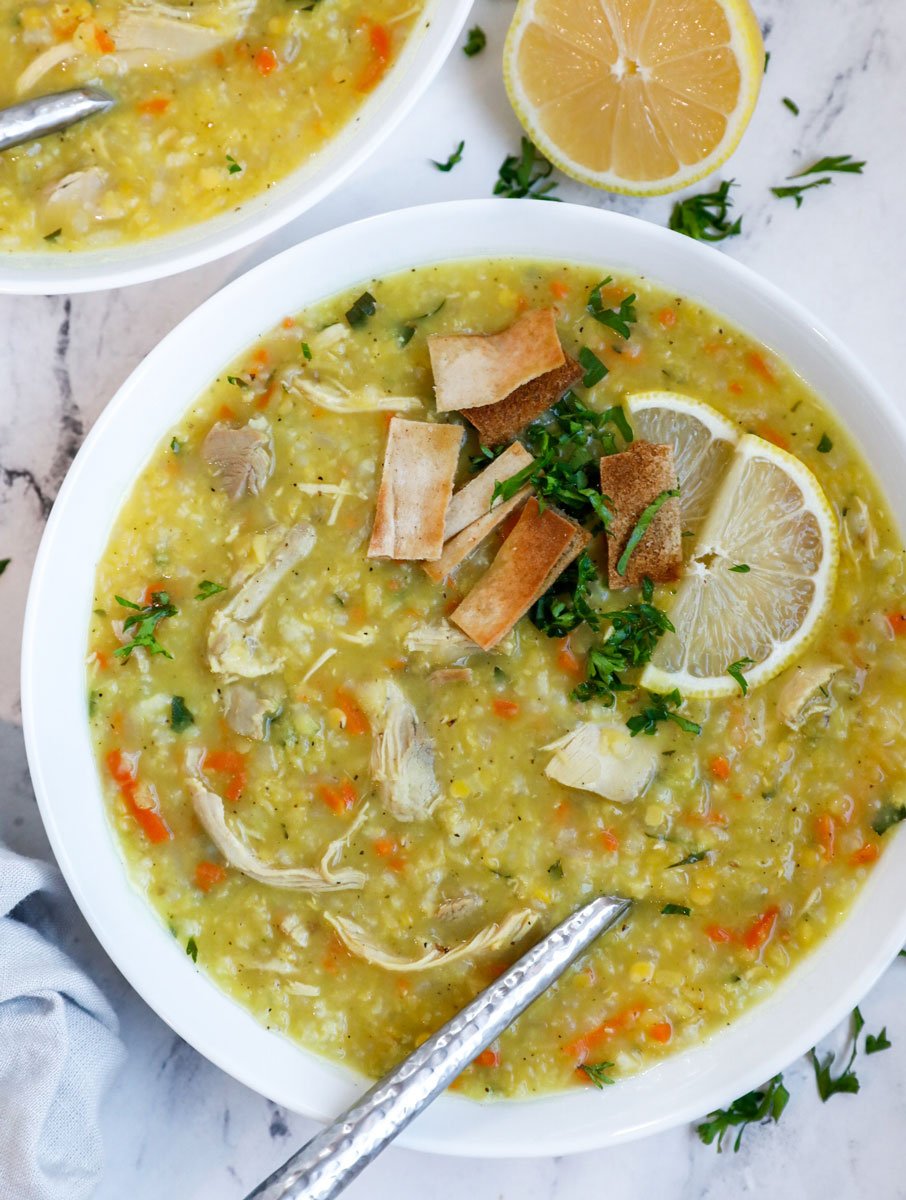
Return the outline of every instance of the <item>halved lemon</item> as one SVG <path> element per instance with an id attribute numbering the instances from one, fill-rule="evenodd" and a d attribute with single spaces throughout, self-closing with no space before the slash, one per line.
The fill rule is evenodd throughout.
<path id="1" fill-rule="evenodd" d="M 747 0 L 520 0 L 504 49 L 504 76 L 510 100 L 526 131 L 545 156 L 567 174 L 590 185 L 637 195 L 653 195 L 680 189 L 714 171 L 735 149 L 753 112 L 764 70 L 764 49 L 758 22 Z"/>
<path id="2" fill-rule="evenodd" d="M 691 397 L 667 391 L 651 391 L 627 396 L 626 403 L 635 435 L 647 441 L 671 446 L 680 490 L 681 526 L 688 555 L 694 545 L 693 536 L 697 535 L 711 507 L 718 487 L 731 459 L 741 432 L 736 425 L 712 407 Z"/>
<path id="3" fill-rule="evenodd" d="M 799 656 L 815 633 L 833 594 L 839 554 L 835 516 L 816 478 L 800 460 L 759 437 L 748 434 L 740 438 L 732 461 L 723 479 L 668 611 L 676 632 L 664 634 L 641 677 L 642 686 L 660 694 L 678 687 L 685 697 L 710 697 L 739 693 L 740 685 L 727 669 L 738 662 L 749 688 L 766 683 Z"/>

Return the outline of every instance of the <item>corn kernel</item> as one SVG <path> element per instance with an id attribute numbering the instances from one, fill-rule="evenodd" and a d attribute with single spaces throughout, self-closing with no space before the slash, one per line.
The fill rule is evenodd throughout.
<path id="1" fill-rule="evenodd" d="M 330 728 L 335 729 L 344 729 L 346 724 L 346 715 L 340 708 L 331 708 L 327 714 L 327 722 Z"/>
<path id="2" fill-rule="evenodd" d="M 456 779 L 451 783 L 450 792 L 453 797 L 461 799 L 467 797 L 471 794 L 471 790 L 469 786 L 464 780 Z"/>
<path id="3" fill-rule="evenodd" d="M 693 905 L 698 906 L 707 906 L 713 901 L 713 892 L 711 888 L 704 886 L 696 885 L 690 889 L 689 897 Z"/>
<path id="4" fill-rule="evenodd" d="M 213 167 L 205 167 L 199 173 L 199 182 L 202 188 L 209 191 L 218 189 L 223 185 L 223 171 Z"/>
<path id="5" fill-rule="evenodd" d="M 268 541 L 266 536 L 262 534 L 257 534 L 252 540 L 252 551 L 258 562 L 263 564 L 267 560 L 268 554 Z"/>
<path id="6" fill-rule="evenodd" d="M 654 977 L 655 968 L 653 963 L 644 960 L 640 960 L 633 964 L 629 971 L 630 979 L 636 983 L 642 983 L 650 981 Z"/>
<path id="7" fill-rule="evenodd" d="M 653 828 L 660 826 L 666 820 L 666 813 L 664 809 L 657 805 L 651 804 L 646 807 L 644 817 L 646 825 Z"/>

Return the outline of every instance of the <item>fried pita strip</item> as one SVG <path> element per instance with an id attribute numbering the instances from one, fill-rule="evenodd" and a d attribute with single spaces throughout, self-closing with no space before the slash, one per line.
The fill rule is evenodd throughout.
<path id="1" fill-rule="evenodd" d="M 434 376 L 437 411 L 444 412 L 492 405 L 508 397 L 516 388 L 564 364 L 565 356 L 558 337 L 554 309 L 533 309 L 523 314 L 507 329 L 495 334 L 431 335 L 427 340 Z"/>
<path id="2" fill-rule="evenodd" d="M 549 507 L 542 510 L 533 496 L 526 502 L 516 526 L 504 542 L 490 567 L 469 594 L 451 615 L 450 620 L 485 650 L 490 649 L 513 628 L 520 618 L 590 541 L 588 532 Z"/>
<path id="3" fill-rule="evenodd" d="M 662 493 L 678 487 L 671 446 L 635 440 L 624 452 L 601 458 L 600 468 L 602 493 L 609 498 L 613 519 L 607 531 L 608 579 L 611 590 L 639 585 L 645 576 L 656 582 L 670 582 L 679 579 L 682 566 L 680 507 L 678 497 L 667 500 L 658 511 L 628 561 L 624 576 L 617 569 L 620 558 L 645 509 Z"/>
<path id="4" fill-rule="evenodd" d="M 446 514 L 451 498 L 463 432 L 459 425 L 419 422 L 393 417 L 390 424 L 375 518 L 368 554 L 368 558 L 383 557 L 394 559 L 435 560 L 440 558 L 443 549 Z"/>
<path id="5" fill-rule="evenodd" d="M 515 389 L 509 396 L 493 405 L 461 410 L 462 414 L 477 430 L 484 445 L 494 446 L 513 439 L 529 424 L 558 402 L 568 390 L 583 377 L 583 369 L 568 356 L 564 364 Z"/>
<path id="6" fill-rule="evenodd" d="M 439 582 L 447 577 L 514 511 L 527 501 L 532 492 L 531 486 L 525 486 L 508 500 L 498 504 L 445 543 L 443 553 L 437 561 L 424 564 L 424 570 L 433 581 Z"/>
<path id="7" fill-rule="evenodd" d="M 445 528 L 445 540 L 449 540 L 472 523 L 487 515 L 492 506 L 492 499 L 495 485 L 511 477 L 531 464 L 535 458 L 519 443 L 514 443 L 453 495 L 447 512 Z M 494 502 L 494 508 L 500 503 L 499 499 Z"/>

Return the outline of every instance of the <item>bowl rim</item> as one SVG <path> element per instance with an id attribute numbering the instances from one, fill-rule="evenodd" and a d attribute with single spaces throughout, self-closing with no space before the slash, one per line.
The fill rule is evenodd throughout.
<path id="1" fill-rule="evenodd" d="M 129 286 L 173 276 L 205 265 L 246 248 L 277 231 L 327 198 L 368 160 L 403 121 L 439 73 L 463 29 L 475 0 L 428 0 L 396 63 L 343 128 L 310 158 L 270 187 L 223 213 L 156 237 L 101 249 L 60 254 L 12 251 L 0 252 L 0 294 L 45 295 L 85 293 Z"/>
<path id="2" fill-rule="evenodd" d="M 127 379 L 91 430 L 60 491 L 39 548 L 26 609 L 22 662 L 22 709 L 27 755 L 42 818 L 63 875 L 90 926 L 123 975 L 172 1029 L 228 1074 L 282 1105 L 322 1120 L 332 1118 L 367 1086 L 364 1080 L 268 1031 L 191 965 L 127 878 L 101 803 L 84 706 L 84 637 L 96 560 L 79 564 L 78 546 L 103 545 L 129 488 L 164 432 L 174 424 L 218 371 L 284 315 L 360 282 L 415 265 L 487 257 L 569 261 L 635 271 L 715 309 L 786 357 L 818 392 L 849 428 L 841 408 L 875 417 L 860 423 L 857 444 L 879 480 L 902 529 L 906 502 L 893 487 L 906 444 L 906 419 L 853 355 L 795 300 L 721 252 L 635 218 L 575 205 L 514 205 L 508 200 L 467 200 L 400 210 L 339 227 L 281 253 L 218 291 L 163 339 Z M 820 1040 L 846 1017 L 906 942 L 906 846 L 899 830 L 862 887 L 846 919 L 769 994 L 718 1034 L 604 1093 L 583 1089 L 532 1100 L 480 1104 L 447 1094 L 422 1115 L 399 1140 L 410 1148 L 477 1157 L 538 1156 L 602 1148 L 693 1120 L 763 1083 Z M 94 804 L 77 815 L 66 800 L 74 781 Z M 180 385 L 165 404 L 157 401 L 178 361 Z M 70 590 L 64 616 L 55 597 L 81 573 L 82 582 Z M 73 691 L 73 668 L 83 685 Z M 109 905 L 108 882 L 118 903 Z M 318 271 L 331 284 L 318 287 Z M 88 848 L 90 864 L 77 857 Z"/>

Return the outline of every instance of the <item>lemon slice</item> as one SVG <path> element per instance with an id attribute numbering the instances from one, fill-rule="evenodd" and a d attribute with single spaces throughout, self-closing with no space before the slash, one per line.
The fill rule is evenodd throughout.
<path id="1" fill-rule="evenodd" d="M 687 697 L 710 697 L 739 693 L 739 684 L 728 672 L 728 666 L 750 658 L 742 672 L 750 689 L 768 681 L 799 656 L 814 634 L 832 596 L 839 554 L 836 521 L 827 499 L 811 471 L 795 457 L 755 435 L 743 435 L 720 486 L 668 612 L 676 632 L 664 634 L 640 679 L 643 687 L 662 693 L 677 688 Z"/>
<path id="2" fill-rule="evenodd" d="M 764 48 L 757 19 L 746 0 L 520 0 L 505 46 L 504 71 L 509 98 L 526 131 L 544 155 L 564 172 L 590 185 L 638 195 L 652 195 L 680 189 L 714 171 L 735 149 L 753 112 L 764 70 Z"/>
<path id="3" fill-rule="evenodd" d="M 716 491 L 732 457 L 740 432 L 733 422 L 705 403 L 681 394 L 663 391 L 651 391 L 627 396 L 626 401 L 635 435 L 647 441 L 671 446 L 680 490 L 681 525 L 687 557 L 695 543 L 689 534 L 697 535 L 710 510 Z"/>

